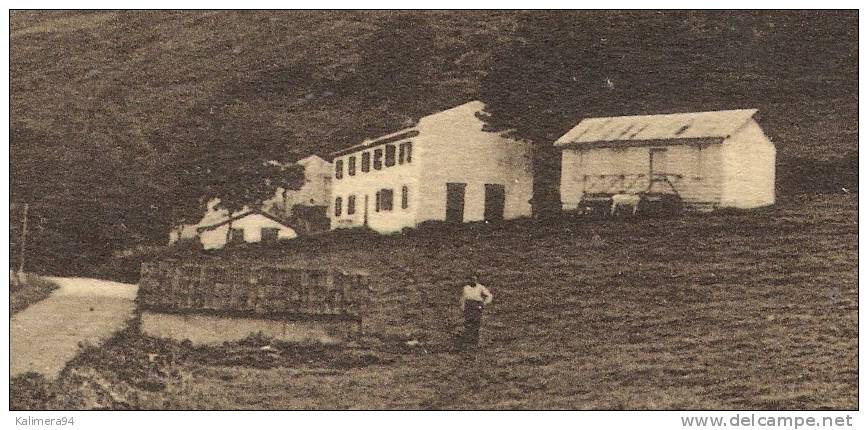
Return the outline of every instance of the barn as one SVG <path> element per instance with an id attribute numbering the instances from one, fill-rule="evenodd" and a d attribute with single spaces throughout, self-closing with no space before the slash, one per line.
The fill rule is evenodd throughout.
<path id="1" fill-rule="evenodd" d="M 485 107 L 481 101 L 472 101 L 459 106 L 423 117 L 414 126 L 372 139 L 333 153 L 334 174 L 331 205 L 329 209 L 332 229 L 366 226 L 376 231 L 386 233 L 399 231 L 425 221 L 469 222 L 474 221 L 496 221 L 530 215 L 531 209 L 529 201 L 532 195 L 531 145 L 484 129 L 484 123 L 478 116 Z"/>
<path id="2" fill-rule="evenodd" d="M 616 194 L 670 194 L 678 196 L 686 209 L 708 211 L 720 208 L 753 208 L 771 205 L 775 202 L 775 147 L 754 118 L 756 108 L 718 111 L 630 116 L 586 118 L 556 141 L 554 145 L 562 150 L 561 199 L 564 210 L 573 210 L 591 196 L 610 196 Z"/>
<path id="3" fill-rule="evenodd" d="M 262 211 L 248 210 L 236 214 L 213 224 L 197 228 L 199 238 L 204 249 L 218 249 L 223 247 L 228 243 L 270 242 L 294 238 L 298 236 L 295 230 L 277 217 Z"/>

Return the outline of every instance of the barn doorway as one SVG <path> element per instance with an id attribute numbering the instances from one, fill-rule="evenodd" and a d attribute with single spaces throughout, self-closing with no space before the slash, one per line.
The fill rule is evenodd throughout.
<path id="1" fill-rule="evenodd" d="M 485 222 L 493 222 L 502 221 L 504 218 L 505 194 L 505 189 L 504 185 L 498 184 L 485 184 L 485 195 L 484 218 Z"/>
<path id="2" fill-rule="evenodd" d="M 446 208 L 446 222 L 452 222 L 459 223 L 463 222 L 465 201 L 465 193 L 466 183 L 447 183 Z"/>
<path id="3" fill-rule="evenodd" d="M 656 175 L 660 175 L 666 173 L 667 148 L 651 148 L 649 152 L 649 173 L 652 178 Z"/>
<path id="4" fill-rule="evenodd" d="M 666 172 L 667 148 L 649 148 L 649 175 L 648 192 L 652 192 L 653 190 L 659 190 L 659 186 L 655 188 L 655 184 L 667 182 Z"/>

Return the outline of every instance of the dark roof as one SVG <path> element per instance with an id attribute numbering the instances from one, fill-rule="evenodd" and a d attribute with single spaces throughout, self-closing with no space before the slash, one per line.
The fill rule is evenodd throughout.
<path id="1" fill-rule="evenodd" d="M 201 232 L 214 229 L 231 222 L 244 217 L 255 214 L 258 214 L 270 219 L 286 227 L 296 230 L 296 228 L 288 223 L 288 222 L 276 216 L 261 210 L 247 210 L 227 218 L 220 222 L 206 226 L 198 227 L 196 232 Z"/>
<path id="2" fill-rule="evenodd" d="M 332 152 L 330 156 L 336 157 L 358 151 L 362 149 L 380 145 L 382 144 L 391 143 L 418 136 L 420 133 L 417 129 L 404 129 L 400 131 L 371 140 L 367 140 L 360 144 Z"/>

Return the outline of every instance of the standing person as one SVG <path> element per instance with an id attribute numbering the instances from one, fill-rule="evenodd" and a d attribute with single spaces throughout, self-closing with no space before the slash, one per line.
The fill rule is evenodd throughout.
<path id="1" fill-rule="evenodd" d="M 473 347 L 478 344 L 480 325 L 484 306 L 492 302 L 493 296 L 491 292 L 483 285 L 478 282 L 478 277 L 474 274 L 468 277 L 468 282 L 464 285 L 460 305 L 464 315 L 464 329 L 462 335 L 462 347 Z"/>

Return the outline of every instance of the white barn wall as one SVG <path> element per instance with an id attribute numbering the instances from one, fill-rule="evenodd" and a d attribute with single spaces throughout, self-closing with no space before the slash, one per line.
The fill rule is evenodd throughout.
<path id="1" fill-rule="evenodd" d="M 659 170 L 669 174 L 680 175 L 681 178 L 670 178 L 679 193 L 688 204 L 718 204 L 721 193 L 721 177 L 720 144 L 715 144 L 699 146 L 695 144 L 674 144 L 662 141 L 660 146 L 636 146 L 617 149 L 607 147 L 582 149 L 572 148 L 562 150 L 561 194 L 563 210 L 575 210 L 585 191 L 584 175 L 596 176 L 603 175 L 643 175 L 631 189 L 613 189 L 612 192 L 638 193 L 647 190 L 650 169 L 650 148 L 666 148 L 666 161 Z M 662 187 L 666 192 L 665 185 L 655 185 L 655 191 Z"/>
<path id="2" fill-rule="evenodd" d="M 227 232 L 229 228 L 228 224 L 225 224 L 218 227 L 200 232 L 200 240 L 204 249 L 219 249 L 226 245 L 227 237 Z"/>
<path id="3" fill-rule="evenodd" d="M 231 228 L 243 230 L 244 241 L 249 243 L 261 241 L 261 228 L 278 228 L 278 239 L 292 239 L 297 237 L 297 233 L 291 228 L 283 225 L 267 217 L 260 214 L 254 213 L 235 220 L 231 221 Z M 216 249 L 221 248 L 226 245 L 228 228 L 230 228 L 230 222 L 215 228 L 200 232 L 200 239 L 204 249 Z"/>
<path id="4" fill-rule="evenodd" d="M 263 202 L 263 207 L 268 208 L 274 205 L 278 206 L 287 216 L 294 205 L 315 206 L 328 206 L 330 201 L 332 167 L 331 163 L 315 155 L 312 155 L 295 162 L 304 167 L 305 182 L 299 190 L 288 190 L 284 200 L 284 189 L 278 187 L 273 197 Z"/>
<path id="5" fill-rule="evenodd" d="M 722 207 L 751 208 L 773 205 L 775 201 L 775 165 L 776 149 L 756 122 L 751 120 L 723 143 L 723 172 L 724 180 L 721 201 Z"/>
<path id="6" fill-rule="evenodd" d="M 563 149 L 561 153 L 561 165 L 560 196 L 563 210 L 571 210 L 576 209 L 581 199 L 584 188 L 582 177 L 584 173 L 582 166 L 582 151 L 575 149 Z"/>
<path id="7" fill-rule="evenodd" d="M 174 227 L 170 230 L 169 235 L 169 244 L 172 244 L 182 239 L 191 239 L 195 238 L 198 234 L 197 227 L 196 225 L 185 224 L 180 226 Z"/>
<path id="8" fill-rule="evenodd" d="M 305 168 L 305 184 L 298 190 L 289 190 L 287 194 L 287 209 L 291 209 L 293 205 L 297 204 L 311 206 L 329 206 L 333 167 L 331 163 L 316 156 L 310 156 L 297 162 Z"/>
<path id="9" fill-rule="evenodd" d="M 466 109 L 458 109 L 427 117 L 420 121 L 419 128 L 424 130 L 425 143 L 422 152 L 422 163 L 421 192 L 423 196 L 418 217 L 419 222 L 430 220 L 446 220 L 446 184 L 450 182 L 466 183 L 465 194 L 464 222 L 484 220 L 485 184 L 503 184 L 505 189 L 504 218 L 509 219 L 531 215 L 532 177 L 531 144 L 503 137 L 499 134 L 482 131 L 484 123 L 473 115 L 485 106 L 478 102 L 469 104 Z"/>

